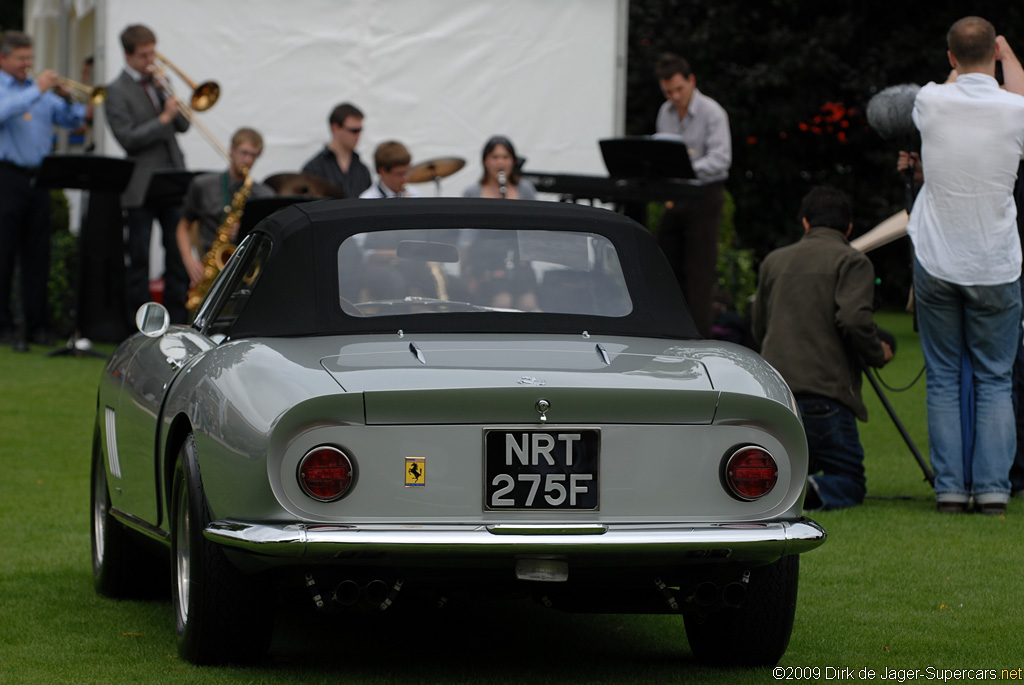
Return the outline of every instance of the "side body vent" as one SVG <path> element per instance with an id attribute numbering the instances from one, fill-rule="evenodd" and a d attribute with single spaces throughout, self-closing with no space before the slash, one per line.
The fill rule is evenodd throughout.
<path id="1" fill-rule="evenodd" d="M 108 406 L 105 412 L 106 436 L 108 458 L 111 475 L 119 479 L 122 477 L 118 457 L 116 435 L 116 425 L 115 410 Z"/>

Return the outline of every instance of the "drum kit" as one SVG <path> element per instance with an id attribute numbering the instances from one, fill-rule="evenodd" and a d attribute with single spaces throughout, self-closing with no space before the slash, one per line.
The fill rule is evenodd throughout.
<path id="1" fill-rule="evenodd" d="M 316 176 L 304 173 L 277 173 L 265 179 L 264 184 L 270 187 L 278 195 L 301 196 L 336 199 L 345 197 L 343 191 L 332 184 Z M 465 160 L 457 157 L 443 157 L 427 160 L 417 164 L 410 169 L 407 183 L 413 184 L 435 182 L 436 194 L 440 196 L 440 181 L 465 167 Z"/>
<path id="2" fill-rule="evenodd" d="M 440 196 L 441 192 L 440 183 L 441 179 L 456 173 L 465 166 L 465 160 L 457 157 L 444 157 L 427 160 L 417 164 L 411 168 L 407 183 L 416 184 L 430 182 L 434 182 L 436 195 Z"/>
<path id="3" fill-rule="evenodd" d="M 264 184 L 271 188 L 277 195 L 286 196 L 305 196 L 313 198 L 324 198 L 337 199 L 346 197 L 344 192 L 332 184 L 316 176 L 303 173 L 277 173 L 265 179 Z"/>

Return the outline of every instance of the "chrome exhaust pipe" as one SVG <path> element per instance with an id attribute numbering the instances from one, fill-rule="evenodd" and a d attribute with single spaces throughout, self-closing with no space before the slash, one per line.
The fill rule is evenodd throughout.
<path id="1" fill-rule="evenodd" d="M 745 599 L 746 591 L 746 585 L 741 582 L 731 582 L 724 586 L 722 590 L 722 599 L 725 606 L 733 608 L 740 607 Z"/>
<path id="2" fill-rule="evenodd" d="M 379 607 L 388 598 L 388 585 L 383 581 L 378 579 L 370 582 L 363 588 L 363 593 L 368 603 L 374 607 Z"/>
<path id="3" fill-rule="evenodd" d="M 702 607 L 710 607 L 716 604 L 720 597 L 720 591 L 718 586 L 714 582 L 706 581 L 699 584 L 695 589 L 693 595 L 693 600 L 696 605 Z"/>
<path id="4" fill-rule="evenodd" d="M 359 586 L 355 581 L 349 580 L 344 580 L 335 589 L 333 598 L 335 602 L 342 606 L 351 606 L 355 604 L 359 598 L 361 591 Z"/>
<path id="5" fill-rule="evenodd" d="M 336 605 L 346 607 L 357 605 L 367 608 L 385 610 L 392 604 L 402 587 L 404 581 L 398 580 L 392 588 L 387 582 L 376 578 L 365 585 L 361 585 L 354 580 L 348 579 L 339 583 L 335 588 L 331 598 Z"/>

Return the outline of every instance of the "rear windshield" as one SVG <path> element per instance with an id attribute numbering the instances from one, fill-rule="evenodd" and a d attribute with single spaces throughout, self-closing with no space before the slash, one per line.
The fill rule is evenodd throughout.
<path id="1" fill-rule="evenodd" d="M 343 241 L 338 251 L 339 305 L 348 316 L 366 317 L 475 311 L 538 312 L 614 317 L 624 317 L 634 310 L 615 248 L 609 240 L 597 234 L 551 230 L 506 230 L 459 228 L 380 231 L 356 234 Z"/>

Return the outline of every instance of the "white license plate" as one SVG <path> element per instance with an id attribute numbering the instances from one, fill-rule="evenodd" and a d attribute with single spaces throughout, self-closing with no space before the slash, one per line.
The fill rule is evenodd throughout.
<path id="1" fill-rule="evenodd" d="M 489 430 L 485 432 L 485 510 L 598 510 L 600 431 L 591 430 Z"/>

